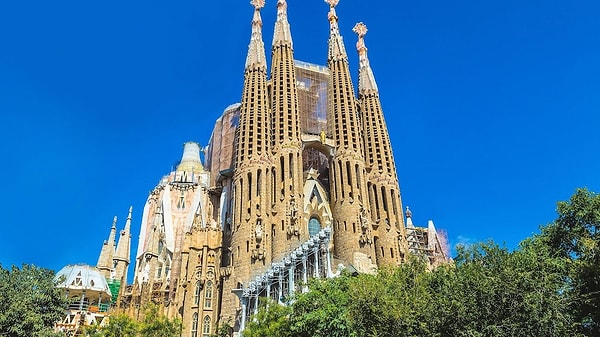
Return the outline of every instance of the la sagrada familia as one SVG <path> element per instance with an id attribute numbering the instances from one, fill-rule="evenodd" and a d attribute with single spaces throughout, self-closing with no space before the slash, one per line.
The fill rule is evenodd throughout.
<path id="1" fill-rule="evenodd" d="M 185 143 L 181 161 L 173 172 L 163 177 L 149 195 L 144 208 L 136 254 L 131 256 L 131 215 L 117 242 L 115 224 L 102 249 L 97 266 L 111 284 L 118 284 L 116 307 L 136 317 L 147 303 L 157 303 L 166 316 L 182 318 L 184 325 L 183 336 L 209 336 L 219 322 L 230 322 L 236 335 L 257 309 L 259 297 L 268 297 L 285 305 L 296 292 L 305 292 L 308 279 L 335 277 L 344 268 L 360 273 L 374 273 L 380 266 L 401 264 L 411 253 L 423 256 L 433 266 L 449 259 L 443 241 L 431 222 L 423 228 L 413 226 L 409 210 L 404 214 L 393 153 L 374 75 L 370 66 L 364 39 L 367 29 L 361 22 L 353 30 L 358 36 L 357 49 L 360 61 L 357 93 L 352 80 L 346 49 L 338 25 L 337 0 L 329 0 L 329 34 L 327 66 L 320 66 L 295 60 L 285 0 L 277 0 L 277 16 L 271 50 L 271 64 L 268 70 L 260 15 L 265 0 L 253 0 L 252 30 L 245 66 L 241 102 L 228 107 L 216 122 L 209 144 L 204 148 L 193 142 Z M 129 263 L 135 264 L 134 284 L 126 285 Z"/>

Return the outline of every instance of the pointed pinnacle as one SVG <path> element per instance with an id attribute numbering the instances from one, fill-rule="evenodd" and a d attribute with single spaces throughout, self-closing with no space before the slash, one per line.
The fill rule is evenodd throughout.
<path id="1" fill-rule="evenodd" d="M 278 0 L 277 4 L 278 14 L 280 14 L 285 13 L 285 12 L 287 8 L 287 4 L 286 0 Z"/>
<path id="2" fill-rule="evenodd" d="M 329 4 L 331 8 L 332 8 L 336 7 L 339 2 L 339 0 L 325 0 L 325 2 Z"/>
<path id="3" fill-rule="evenodd" d="M 337 23 L 338 19 L 335 9 L 335 8 L 339 2 L 339 0 L 325 0 L 326 3 L 330 5 L 330 10 L 328 14 L 328 19 L 330 22 L 331 28 L 337 27 Z"/>
<path id="4" fill-rule="evenodd" d="M 275 25 L 274 35 L 272 43 L 273 46 L 277 46 L 286 43 L 292 44 L 292 40 L 291 35 L 290 26 L 287 19 L 287 2 L 284 0 L 278 0 L 277 5 L 277 19 Z"/>
<path id="5" fill-rule="evenodd" d="M 364 37 L 368 31 L 367 26 L 362 22 L 358 22 L 353 28 L 353 32 L 355 32 L 359 37 L 360 38 L 364 38 Z"/>
<path id="6" fill-rule="evenodd" d="M 354 26 L 353 30 L 358 36 L 358 40 L 356 46 L 359 55 L 361 66 L 368 66 L 367 53 L 367 48 L 364 41 L 364 37 L 368 30 L 365 24 L 360 22 Z"/>
<path id="7" fill-rule="evenodd" d="M 250 2 L 257 10 L 263 8 L 265 5 L 265 0 L 253 0 Z"/>

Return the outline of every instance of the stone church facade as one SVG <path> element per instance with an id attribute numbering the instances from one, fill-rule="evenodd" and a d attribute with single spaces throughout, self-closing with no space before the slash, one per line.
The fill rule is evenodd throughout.
<path id="1" fill-rule="evenodd" d="M 181 161 L 174 171 L 162 178 L 149 195 L 144 208 L 136 254 L 130 258 L 130 247 L 116 249 L 114 226 L 99 259 L 98 267 L 110 281 L 117 273 L 123 285 L 119 288 L 118 308 L 137 318 L 147 303 L 157 303 L 167 316 L 181 318 L 184 323 L 183 336 L 207 336 L 213 332 L 217 323 L 229 321 L 235 332 L 241 331 L 250 315 L 257 310 L 259 297 L 268 297 L 285 304 L 295 292 L 305 291 L 307 279 L 334 277 L 345 267 L 364 273 L 374 273 L 380 266 L 401 264 L 411 253 L 427 257 L 432 266 L 448 260 L 444 242 L 431 222 L 426 228 L 414 228 L 409 211 L 404 214 L 393 153 L 374 75 L 370 66 L 364 39 L 367 29 L 361 22 L 353 30 L 358 35 L 357 50 L 360 61 L 357 92 L 353 83 L 335 9 L 339 0 L 328 0 L 330 32 L 326 67 L 295 60 L 285 0 L 277 1 L 277 17 L 271 49 L 271 64 L 268 70 L 260 15 L 265 0 L 253 0 L 254 11 L 240 103 L 229 106 L 217 120 L 208 146 L 204 148 L 193 142 L 185 143 Z M 125 286 L 127 263 L 136 265 L 133 284 Z M 129 235 L 129 224 L 121 233 L 121 241 Z"/>

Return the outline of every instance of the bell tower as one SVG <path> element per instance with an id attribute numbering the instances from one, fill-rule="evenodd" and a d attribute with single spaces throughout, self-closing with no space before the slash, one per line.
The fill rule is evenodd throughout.
<path id="1" fill-rule="evenodd" d="M 271 258 L 270 234 L 267 227 L 270 222 L 269 213 L 271 207 L 267 193 L 270 189 L 271 157 L 271 112 L 268 99 L 267 82 L 267 69 L 264 44 L 262 37 L 262 22 L 260 11 L 264 6 L 264 0 L 253 0 L 254 12 L 251 38 L 245 66 L 243 91 L 241 101 L 239 124 L 236 134 L 235 147 L 235 172 L 233 178 L 233 220 L 231 232 L 230 259 L 231 275 L 227 280 L 229 289 L 237 289 L 246 285 L 253 276 L 269 268 Z M 239 302 L 232 293 L 224 293 L 223 306 L 226 315 L 233 317 Z"/>
<path id="2" fill-rule="evenodd" d="M 357 48 L 360 63 L 358 96 L 360 107 L 364 140 L 365 147 L 364 152 L 367 176 L 368 200 L 368 206 L 370 210 L 370 220 L 374 233 L 374 242 L 377 265 L 394 264 L 401 262 L 407 250 L 405 228 L 403 220 L 399 185 L 389 135 L 382 111 L 378 88 L 367 55 L 367 48 L 364 41 L 364 37 L 367 32 L 367 27 L 362 23 L 357 23 L 353 30 L 358 36 Z"/>
<path id="3" fill-rule="evenodd" d="M 274 216 L 271 230 L 273 243 L 273 260 L 278 261 L 309 238 L 298 209 L 301 208 L 303 180 L 302 147 L 298 101 L 298 92 L 295 71 L 293 47 L 289 23 L 287 17 L 287 4 L 285 0 L 277 0 L 277 15 L 272 46 L 271 85 L 272 129 L 272 148 L 274 164 L 271 174 L 272 182 L 271 200 Z"/>
<path id="4" fill-rule="evenodd" d="M 333 218 L 334 247 L 335 255 L 365 272 L 370 272 L 375 265 L 372 233 L 368 214 L 365 173 L 365 166 L 362 134 L 360 121 L 358 115 L 358 107 L 349 70 L 348 59 L 342 37 L 339 31 L 338 20 L 335 8 L 340 0 L 326 0 L 330 7 L 328 17 L 330 24 L 330 31 L 328 57 L 328 65 L 330 73 L 329 90 L 328 123 L 329 133 L 335 141 L 335 153 L 332 160 L 333 181 L 331 195 Z"/>

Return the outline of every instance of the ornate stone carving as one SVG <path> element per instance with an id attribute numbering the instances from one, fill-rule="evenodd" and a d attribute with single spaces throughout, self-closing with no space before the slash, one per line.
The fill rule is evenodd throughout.
<path id="1" fill-rule="evenodd" d="M 339 0 L 326 0 L 324 1 L 330 5 L 330 7 L 336 7 L 339 2 Z"/>
<path id="2" fill-rule="evenodd" d="M 359 242 L 360 244 L 364 245 L 368 244 L 368 245 L 372 244 L 372 239 L 370 233 L 364 233 L 360 235 Z"/>
<path id="3" fill-rule="evenodd" d="M 367 229 L 368 229 L 368 217 L 366 209 L 363 204 L 362 206 L 361 204 L 360 211 L 360 220 L 361 228 L 363 231 Z"/>
<path id="4" fill-rule="evenodd" d="M 231 267 L 222 267 L 218 269 L 219 275 L 219 276 L 223 277 L 227 277 L 231 276 L 232 272 L 233 272 L 233 268 Z"/>
<path id="5" fill-rule="evenodd" d="M 203 283 L 202 278 L 202 266 L 197 266 L 193 276 L 195 280 L 200 281 Z"/>
<path id="6" fill-rule="evenodd" d="M 250 3 L 257 9 L 263 8 L 265 5 L 265 0 L 252 0 Z"/>
<path id="7" fill-rule="evenodd" d="M 257 245 L 262 241 L 263 237 L 263 230 L 262 219 L 260 218 L 258 218 L 256 222 L 255 231 L 255 237 L 257 244 Z"/>
<path id="8" fill-rule="evenodd" d="M 261 218 L 257 218 L 255 228 L 254 239 L 255 237 L 255 247 L 252 251 L 252 258 L 256 260 L 264 260 L 266 251 L 262 246 L 262 242 L 264 233 L 263 227 L 262 220 Z"/>
<path id="9" fill-rule="evenodd" d="M 300 236 L 300 227 L 298 223 L 299 221 L 299 212 L 297 204 L 294 196 L 293 195 L 288 206 L 287 215 L 289 222 L 287 230 L 287 234 L 293 236 Z"/>
<path id="10" fill-rule="evenodd" d="M 365 36 L 368 30 L 365 24 L 361 22 L 359 22 L 354 26 L 353 31 L 354 32 L 361 38 Z"/>
<path id="11" fill-rule="evenodd" d="M 266 251 L 264 248 L 258 247 L 257 248 L 252 250 L 252 258 L 256 260 L 264 260 L 265 258 Z"/>
<path id="12" fill-rule="evenodd" d="M 362 233 L 359 238 L 359 242 L 361 245 L 372 244 L 372 239 L 371 230 L 369 226 L 369 223 L 366 209 L 365 209 L 364 205 L 361 205 L 360 210 L 359 218 L 360 222 L 361 230 Z"/>
<path id="13" fill-rule="evenodd" d="M 150 198 L 149 196 L 150 201 L 155 202 L 157 202 L 161 193 L 164 189 L 165 185 L 161 184 L 157 186 L 150 192 Z"/>

